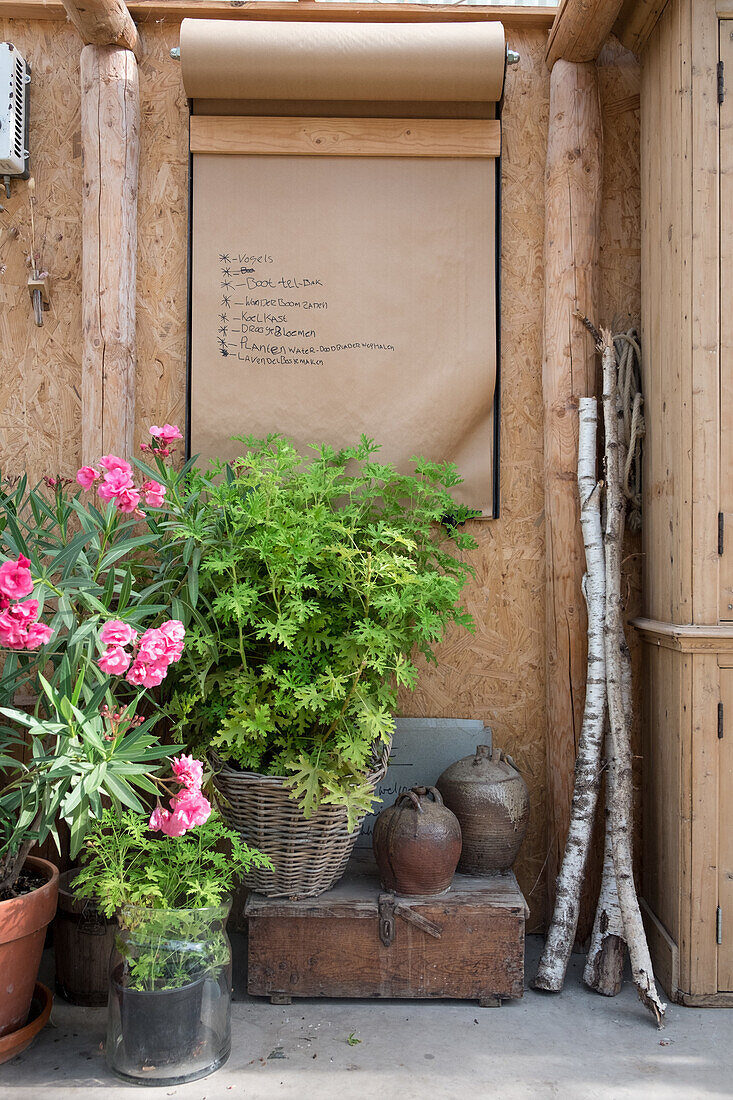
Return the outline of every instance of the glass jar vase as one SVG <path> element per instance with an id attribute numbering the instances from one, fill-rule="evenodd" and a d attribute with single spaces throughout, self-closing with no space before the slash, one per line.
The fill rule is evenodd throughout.
<path id="1" fill-rule="evenodd" d="M 209 1075 L 228 1059 L 231 1041 L 231 949 L 226 927 L 230 903 L 213 907 L 189 909 L 154 909 L 126 906 L 118 913 L 119 928 L 111 958 L 106 1053 L 108 1067 L 122 1079 L 153 1085 L 175 1085 Z"/>

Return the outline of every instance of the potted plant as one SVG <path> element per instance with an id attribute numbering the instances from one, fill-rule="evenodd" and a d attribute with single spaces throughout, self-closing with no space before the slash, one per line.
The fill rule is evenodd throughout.
<path id="1" fill-rule="evenodd" d="M 188 624 L 190 643 L 170 682 L 173 693 L 169 707 L 180 738 L 193 752 L 212 754 L 224 818 L 271 857 L 275 870 L 255 869 L 245 877 L 249 886 L 270 895 L 309 896 L 329 888 L 343 871 L 389 753 L 399 686 L 414 687 L 418 673 L 412 656 L 417 649 L 430 661 L 448 623 L 472 628 L 470 616 L 457 604 L 470 567 L 456 553 L 475 545 L 457 526 L 471 513 L 455 504 L 448 490 L 460 481 L 453 466 L 415 459 L 415 475 L 406 476 L 374 458 L 379 448 L 368 439 L 339 453 L 324 445 L 305 459 L 288 440 L 275 436 L 263 441 L 245 439 L 242 457 L 228 464 L 214 464 L 208 475 L 191 468 L 186 477 L 185 496 L 173 485 L 167 497 L 166 537 L 188 565 L 179 615 Z M 167 474 L 160 459 L 147 473 L 164 481 Z"/>
<path id="2" fill-rule="evenodd" d="M 253 864 L 267 865 L 265 857 L 247 847 L 210 806 L 201 789 L 203 766 L 198 760 L 183 755 L 172 761 L 175 789 L 167 809 L 158 805 L 149 819 L 131 812 L 107 811 L 95 825 L 87 841 L 83 867 L 76 877 L 76 895 L 93 898 L 106 917 L 117 913 L 119 929 L 111 962 L 106 1053 L 108 1065 L 119 1076 L 139 1083 L 172 1085 L 206 1076 L 226 1061 L 230 1048 L 231 956 L 226 927 L 232 890 L 242 873 Z"/>
<path id="3" fill-rule="evenodd" d="M 99 485 L 119 489 L 117 496 L 99 489 L 103 508 L 85 507 L 77 495 L 69 496 L 67 479 L 49 478 L 32 490 L 24 478 L 0 482 L 0 529 L 5 560 L 0 567 L 0 647 L 3 651 L 0 678 L 0 711 L 10 723 L 0 727 L 0 971 L 6 979 L 0 985 L 0 1059 L 16 1053 L 10 1035 L 26 1042 L 26 1024 L 47 924 L 57 908 L 58 870 L 48 862 L 28 855 L 32 847 L 55 833 L 60 818 L 70 825 L 72 858 L 79 852 L 89 823 L 101 815 L 103 800 L 141 811 L 140 792 L 157 793 L 150 776 L 167 752 L 150 732 L 155 719 L 148 688 L 168 665 L 145 660 L 146 640 L 163 628 L 141 629 L 165 610 L 157 579 L 133 592 L 132 562 L 150 539 L 137 529 L 143 503 L 155 509 L 161 498 L 152 487 L 121 489 L 131 466 L 108 454 Z M 183 626 L 168 623 L 165 630 L 174 632 L 173 648 L 181 648 Z M 41 990 L 43 1003 L 50 1005 L 50 995 Z"/>

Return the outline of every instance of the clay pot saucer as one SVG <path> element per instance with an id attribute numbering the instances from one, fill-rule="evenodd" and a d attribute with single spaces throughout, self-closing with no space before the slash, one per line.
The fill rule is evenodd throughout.
<path id="1" fill-rule="evenodd" d="M 22 1028 L 0 1037 L 0 1064 L 8 1061 L 26 1049 L 32 1042 L 48 1021 L 50 1015 L 53 999 L 51 991 L 40 982 L 36 982 L 28 1021 Z"/>

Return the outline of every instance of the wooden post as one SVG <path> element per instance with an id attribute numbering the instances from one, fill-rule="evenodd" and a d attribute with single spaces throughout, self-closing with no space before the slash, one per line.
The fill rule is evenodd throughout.
<path id="1" fill-rule="evenodd" d="M 140 58 L 140 42 L 136 26 L 123 0 L 63 0 L 68 17 L 79 32 L 86 43 L 100 45 L 115 45 L 132 50 L 138 59 Z"/>
<path id="2" fill-rule="evenodd" d="M 86 45 L 81 54 L 81 122 L 83 163 L 82 234 L 82 314 L 83 338 L 82 385 L 82 454 L 84 463 L 94 464 L 102 454 L 112 452 L 125 457 L 132 453 L 136 356 L 135 327 L 137 208 L 140 108 L 137 63 L 131 51 L 114 46 Z"/>
<path id="3" fill-rule="evenodd" d="M 597 394 L 595 343 L 576 315 L 598 318 L 598 251 L 602 174 L 602 130 L 598 79 L 595 61 L 578 63 L 558 60 L 551 72 L 549 126 L 545 186 L 545 291 L 543 372 L 546 560 L 548 859 L 548 882 L 551 903 L 569 826 L 576 747 L 582 724 L 586 672 L 587 620 L 581 585 L 584 568 L 584 553 L 576 478 L 579 427 L 578 398 Z"/>

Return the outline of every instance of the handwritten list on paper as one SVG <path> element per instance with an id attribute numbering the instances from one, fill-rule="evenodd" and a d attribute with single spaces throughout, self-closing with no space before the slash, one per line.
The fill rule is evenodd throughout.
<path id="1" fill-rule="evenodd" d="M 304 366 L 323 367 L 326 357 L 352 350 L 395 352 L 395 345 L 374 341 L 344 339 L 344 343 L 324 343 L 319 335 L 319 322 L 329 309 L 329 299 L 323 279 L 312 272 L 284 273 L 270 253 L 254 255 L 231 252 L 219 252 L 221 298 L 216 337 L 222 358 L 232 357 L 243 364 L 260 367 Z"/>
<path id="2" fill-rule="evenodd" d="M 491 507 L 492 414 L 496 356 L 494 189 L 494 164 L 423 158 L 275 157 L 196 154 L 193 159 L 190 374 L 190 449 L 204 458 L 234 458 L 242 446 L 237 437 L 282 433 L 304 451 L 323 442 L 337 448 L 353 446 L 363 434 L 381 444 L 380 458 L 405 473 L 414 470 L 413 455 L 456 463 L 466 482 L 456 490 L 456 499 L 488 513 Z"/>

